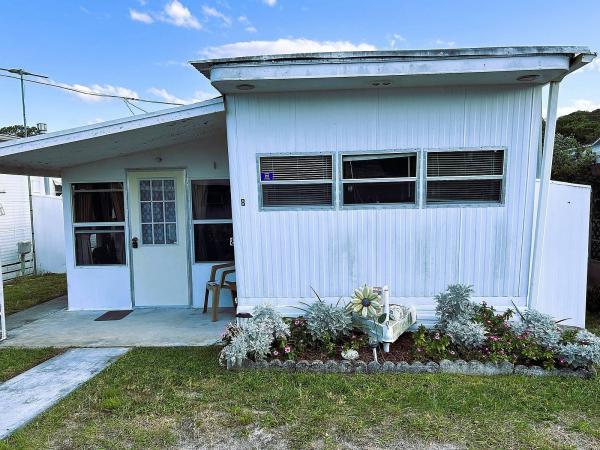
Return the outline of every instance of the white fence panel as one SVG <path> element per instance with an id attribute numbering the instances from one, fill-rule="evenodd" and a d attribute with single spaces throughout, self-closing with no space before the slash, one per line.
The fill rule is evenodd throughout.
<path id="1" fill-rule="evenodd" d="M 32 196 L 34 216 L 34 227 L 36 260 L 37 270 L 40 272 L 66 273 L 65 254 L 65 241 L 63 219 L 63 197 L 36 195 Z"/>
<path id="2" fill-rule="evenodd" d="M 542 258 L 541 289 L 539 299 L 533 307 L 558 319 L 569 318 L 563 323 L 582 327 L 585 326 L 586 289 L 587 281 L 588 244 L 591 186 L 570 184 L 553 181 L 550 183 L 546 230 Z"/>

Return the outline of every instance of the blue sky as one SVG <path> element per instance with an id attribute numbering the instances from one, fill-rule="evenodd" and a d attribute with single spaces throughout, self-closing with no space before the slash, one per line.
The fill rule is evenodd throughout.
<path id="1" fill-rule="evenodd" d="M 216 93 L 205 79 L 187 64 L 188 60 L 246 54 L 331 50 L 462 47 L 512 45 L 584 45 L 600 51 L 600 2 L 596 0 L 443 1 L 275 0 L 144 0 L 84 1 L 0 0 L 0 67 L 21 67 L 29 71 L 47 75 L 53 81 L 87 90 L 186 103 L 213 97 Z M 132 115 L 123 102 L 78 95 L 53 88 L 27 84 L 28 123 L 47 122 L 49 132 Z M 586 69 L 567 78 L 561 85 L 560 112 L 600 108 L 600 62 L 600 57 Z M 0 77 L 0 126 L 22 122 L 18 81 Z M 165 106 L 139 104 L 150 112 Z"/>

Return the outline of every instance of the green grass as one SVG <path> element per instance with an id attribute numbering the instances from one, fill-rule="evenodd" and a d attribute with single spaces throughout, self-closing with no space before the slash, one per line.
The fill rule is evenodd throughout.
<path id="1" fill-rule="evenodd" d="M 257 438 L 256 430 L 293 448 L 317 446 L 335 448 L 351 443 L 359 447 L 374 445 L 383 447 L 435 442 L 456 444 L 474 448 L 599 448 L 600 441 L 600 381 L 553 378 L 527 378 L 518 376 L 480 377 L 443 374 L 403 374 L 353 375 L 245 371 L 229 372 L 217 366 L 218 348 L 191 348 L 135 349 L 45 414 L 1 444 L 6 448 L 153 448 L 220 445 L 247 447 Z M 270 446 L 262 442 L 260 448 Z"/>
<path id="2" fill-rule="evenodd" d="M 19 348 L 2 348 L 0 351 L 0 382 L 5 381 L 24 371 L 62 352 L 60 349 L 48 348 L 27 349 Z"/>
<path id="3" fill-rule="evenodd" d="M 592 313 L 588 311 L 586 317 L 586 328 L 590 331 L 598 335 L 600 335 L 600 312 Z"/>
<path id="4" fill-rule="evenodd" d="M 45 274 L 37 276 L 27 276 L 18 278 L 7 282 L 4 286 L 5 307 L 7 315 L 26 309 L 52 299 L 66 294 L 67 290 L 66 278 L 66 274 Z"/>

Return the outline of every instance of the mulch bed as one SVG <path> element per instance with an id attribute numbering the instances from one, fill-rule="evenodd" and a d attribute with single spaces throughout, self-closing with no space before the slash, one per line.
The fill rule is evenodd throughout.
<path id="1" fill-rule="evenodd" d="M 390 345 L 390 349 L 389 353 L 383 352 L 380 347 L 377 352 L 378 359 L 380 363 L 387 361 L 395 362 L 406 361 L 410 361 L 414 359 L 414 355 L 412 349 L 414 348 L 413 339 L 413 333 L 405 333 L 400 336 L 398 340 Z M 325 352 L 318 351 L 317 349 L 310 349 L 296 354 L 295 360 L 320 360 L 325 361 L 331 359 L 339 359 L 343 348 L 339 345 L 334 356 Z M 373 360 L 373 352 L 371 348 L 365 347 L 358 350 L 359 354 L 358 359 L 363 361 L 368 362 Z M 277 358 L 272 357 L 269 359 L 279 359 L 283 361 L 287 359 L 284 354 Z"/>

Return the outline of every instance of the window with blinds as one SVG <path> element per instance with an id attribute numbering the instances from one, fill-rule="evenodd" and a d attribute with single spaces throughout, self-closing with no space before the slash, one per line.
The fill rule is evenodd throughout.
<path id="1" fill-rule="evenodd" d="M 427 152 L 426 203 L 431 204 L 462 203 L 501 203 L 503 199 L 504 167 L 504 150 L 477 150 L 473 151 L 461 151 Z"/>
<path id="2" fill-rule="evenodd" d="M 342 156 L 342 205 L 416 204 L 417 158 L 416 153 L 376 153 L 374 154 L 355 154 Z"/>
<path id="3" fill-rule="evenodd" d="M 333 155 L 323 155 L 285 156 L 267 156 L 259 157 L 259 174 L 260 192 L 263 208 L 308 207 L 333 207 Z"/>

